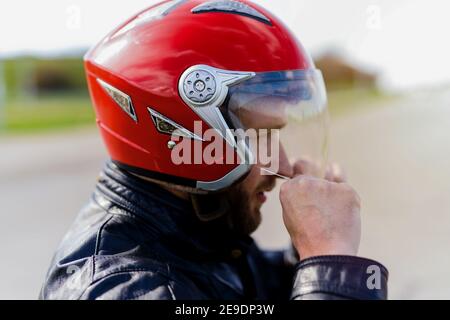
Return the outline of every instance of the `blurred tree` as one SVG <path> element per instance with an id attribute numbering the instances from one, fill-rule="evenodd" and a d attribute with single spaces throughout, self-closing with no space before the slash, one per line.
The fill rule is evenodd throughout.
<path id="1" fill-rule="evenodd" d="M 324 76 L 328 89 L 332 90 L 341 89 L 376 89 L 377 75 L 360 69 L 349 63 L 339 55 L 331 52 L 329 52 L 321 56 L 315 60 L 316 67 L 321 70 Z"/>
<path id="2" fill-rule="evenodd" d="M 78 95 L 87 95 L 87 88 L 82 58 L 78 57 L 45 58 L 22 57 L 7 59 L 5 68 L 6 74 L 6 89 L 8 97 L 19 98 L 29 96 L 61 94 L 59 93 Z"/>
<path id="3" fill-rule="evenodd" d="M 32 86 L 37 94 L 46 94 L 52 93 L 67 92 L 74 89 L 68 76 L 63 70 L 53 67 L 46 67 L 38 66 L 33 72 L 33 76 L 29 85 Z"/>

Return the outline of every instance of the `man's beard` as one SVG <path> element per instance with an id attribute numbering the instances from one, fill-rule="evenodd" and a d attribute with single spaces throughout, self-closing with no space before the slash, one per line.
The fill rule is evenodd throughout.
<path id="1" fill-rule="evenodd" d="M 250 235 L 258 228 L 262 221 L 260 206 L 256 204 L 255 195 L 250 193 L 241 183 L 229 189 L 226 195 L 227 201 L 229 205 L 228 222 L 234 232 L 243 235 Z M 275 179 L 268 179 L 265 184 L 268 188 L 273 188 L 275 184 Z M 249 200 L 253 198 L 253 202 Z"/>
<path id="2" fill-rule="evenodd" d="M 229 190 L 226 196 L 229 204 L 228 221 L 230 226 L 234 232 L 244 235 L 248 235 L 254 232 L 260 224 L 262 220 L 261 214 L 259 208 L 252 208 L 249 202 L 250 195 L 248 193 L 241 185 L 237 185 Z"/>

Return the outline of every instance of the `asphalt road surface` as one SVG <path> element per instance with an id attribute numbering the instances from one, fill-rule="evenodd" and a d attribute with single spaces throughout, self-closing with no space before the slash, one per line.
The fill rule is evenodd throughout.
<path id="1" fill-rule="evenodd" d="M 384 263 L 390 271 L 390 299 L 450 298 L 450 93 L 446 92 L 419 94 L 371 108 L 362 108 L 350 115 L 333 119 L 331 131 L 331 158 L 340 162 L 347 170 L 349 180 L 362 197 L 363 233 L 360 255 L 373 258 Z M 0 299 L 36 299 L 53 252 L 77 212 L 88 199 L 106 155 L 96 131 L 91 128 L 48 135 L 0 138 L 0 248 L 2 255 L 0 266 Z M 278 248 L 288 244 L 289 240 L 283 225 L 275 191 L 264 209 L 264 223 L 254 236 L 264 248 Z"/>

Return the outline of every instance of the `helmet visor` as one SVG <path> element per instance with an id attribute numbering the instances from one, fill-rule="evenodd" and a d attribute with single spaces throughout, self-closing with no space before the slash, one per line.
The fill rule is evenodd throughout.
<path id="1" fill-rule="evenodd" d="M 314 165 L 309 168 L 308 174 L 319 177 L 324 177 L 328 151 L 328 119 L 326 90 L 322 75 L 319 70 L 300 70 L 258 73 L 252 78 L 229 88 L 228 101 L 222 111 L 228 123 L 238 131 L 242 128 L 241 133 L 237 135 L 238 142 L 244 142 L 250 152 L 250 157 L 245 161 L 250 161 L 261 168 L 261 174 L 275 175 L 285 179 L 291 178 L 294 174 L 297 161 L 303 159 Z"/>

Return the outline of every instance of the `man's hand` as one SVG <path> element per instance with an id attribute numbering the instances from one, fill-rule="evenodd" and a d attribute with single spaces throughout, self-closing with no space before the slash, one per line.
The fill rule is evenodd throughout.
<path id="1" fill-rule="evenodd" d="M 283 209 L 283 219 L 292 241 L 302 260 L 313 256 L 330 255 L 356 255 L 359 247 L 361 230 L 360 211 L 360 200 L 356 192 L 347 184 L 342 182 L 345 180 L 342 170 L 336 165 L 330 166 L 325 177 L 330 181 L 314 178 L 306 175 L 312 165 L 308 161 L 300 160 L 294 167 L 294 171 L 299 175 L 281 185 L 280 198 Z"/>

